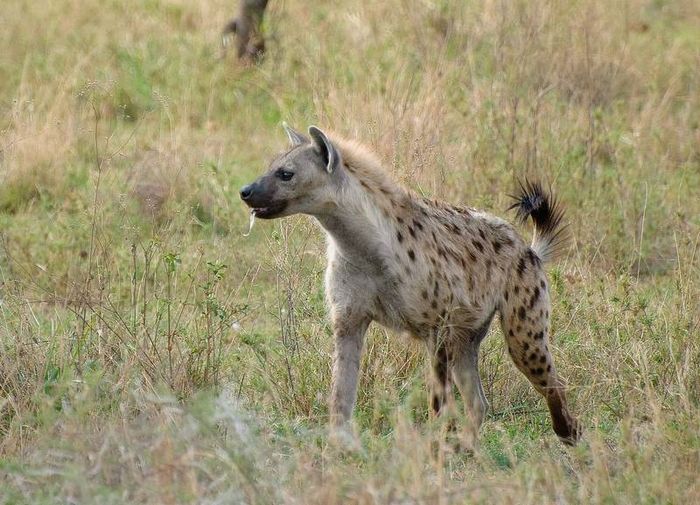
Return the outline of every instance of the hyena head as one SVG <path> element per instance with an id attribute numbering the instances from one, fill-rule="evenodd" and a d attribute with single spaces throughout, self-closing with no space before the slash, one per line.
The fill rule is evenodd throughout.
<path id="1" fill-rule="evenodd" d="M 338 183 L 339 168 L 342 164 L 340 153 L 324 133 L 314 126 L 309 127 L 310 139 L 284 124 L 284 128 L 293 147 L 272 161 L 267 172 L 252 183 L 245 186 L 240 190 L 240 197 L 249 206 L 256 217 L 270 219 L 287 216 L 298 213 L 319 214 L 333 205 L 335 189 Z"/>

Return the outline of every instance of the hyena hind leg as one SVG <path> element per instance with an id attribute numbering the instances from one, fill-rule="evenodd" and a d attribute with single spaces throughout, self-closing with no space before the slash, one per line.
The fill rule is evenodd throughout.
<path id="1" fill-rule="evenodd" d="M 431 411 L 434 416 L 440 416 L 444 409 L 447 402 L 451 387 L 449 373 L 451 365 L 451 361 L 446 344 L 436 336 L 434 340 L 427 341 L 427 349 L 429 356 L 431 370 L 430 371 L 430 401 Z"/>
<path id="2" fill-rule="evenodd" d="M 510 286 L 504 297 L 501 315 L 501 323 L 510 356 L 518 369 L 525 375 L 537 391 L 546 399 L 551 416 L 554 431 L 566 445 L 575 445 L 580 436 L 580 424 L 569 412 L 566 397 L 564 385 L 558 375 L 548 347 L 549 319 L 550 304 L 544 272 L 539 268 L 532 268 L 513 276 L 519 282 Z"/>
<path id="3" fill-rule="evenodd" d="M 453 362 L 452 371 L 453 380 L 459 391 L 462 398 L 467 426 L 466 425 L 467 445 L 473 449 L 478 439 L 478 431 L 485 418 L 489 405 L 483 390 L 478 368 L 479 352 L 480 343 L 486 335 L 491 322 L 490 318 L 482 327 L 475 330 L 461 332 L 454 342 Z"/>

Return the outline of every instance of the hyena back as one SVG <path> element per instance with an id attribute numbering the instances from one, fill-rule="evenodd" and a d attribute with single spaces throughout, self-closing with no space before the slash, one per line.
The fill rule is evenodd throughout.
<path id="1" fill-rule="evenodd" d="M 478 350 L 493 318 L 498 312 L 510 356 L 515 364 L 547 402 L 556 434 L 567 444 L 574 444 L 580 435 L 577 421 L 568 412 L 563 384 L 558 377 L 548 348 L 550 307 L 549 292 L 543 263 L 552 258 L 564 241 L 561 210 L 551 196 L 534 183 L 521 186 L 515 205 L 520 219 L 532 218 L 536 227 L 532 244 L 527 244 L 509 223 L 490 214 L 419 197 L 393 182 L 375 158 L 358 145 L 326 134 L 314 126 L 309 128 L 309 138 L 285 126 L 292 148 L 273 160 L 267 173 L 241 190 L 241 196 L 256 217 L 270 219 L 301 213 L 313 216 L 327 233 L 328 259 L 325 282 L 335 341 L 330 412 L 332 425 L 341 426 L 351 418 L 356 397 L 359 368 L 365 332 L 372 320 L 425 342 L 432 363 L 431 406 L 436 415 L 443 410 L 453 383 L 460 390 L 472 439 L 483 420 L 487 406 L 478 371 Z"/>

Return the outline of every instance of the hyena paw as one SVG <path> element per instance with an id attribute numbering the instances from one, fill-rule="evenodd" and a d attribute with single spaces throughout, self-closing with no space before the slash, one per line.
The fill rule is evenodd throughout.
<path id="1" fill-rule="evenodd" d="M 566 445 L 571 447 L 576 446 L 581 439 L 582 435 L 582 426 L 580 422 L 573 417 L 567 425 L 566 430 L 561 430 L 561 432 L 557 432 L 557 434 L 562 443 Z"/>
<path id="2" fill-rule="evenodd" d="M 360 440 L 351 423 L 345 423 L 339 426 L 332 426 L 330 430 L 329 439 L 329 446 L 342 452 L 347 452 L 351 453 L 360 452 L 362 448 Z"/>

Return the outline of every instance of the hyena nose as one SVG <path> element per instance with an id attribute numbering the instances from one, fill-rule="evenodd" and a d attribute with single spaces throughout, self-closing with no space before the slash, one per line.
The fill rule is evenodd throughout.
<path id="1" fill-rule="evenodd" d="M 245 201 L 249 199 L 252 195 L 253 191 L 253 186 L 254 185 L 250 184 L 245 186 L 240 190 L 240 195 L 241 199 Z"/>

